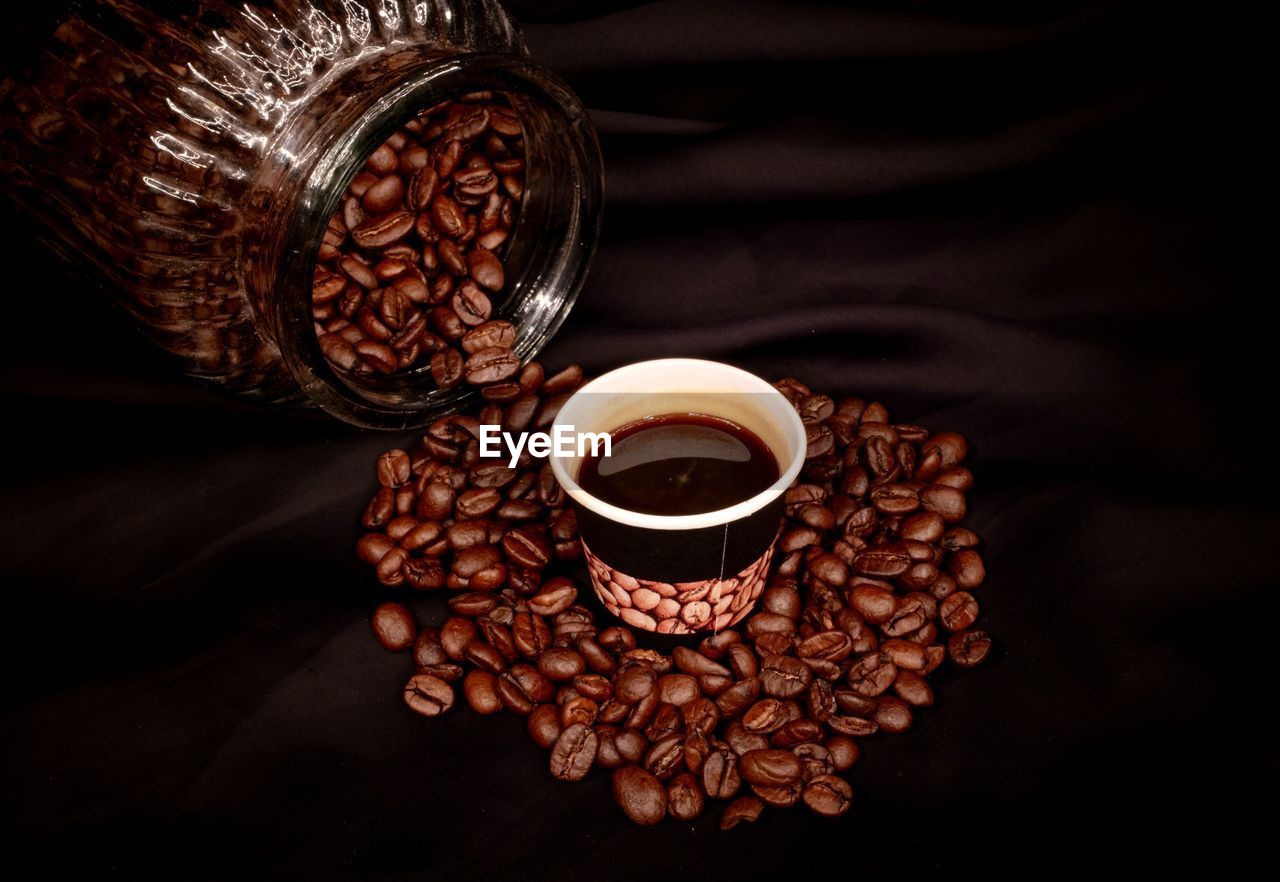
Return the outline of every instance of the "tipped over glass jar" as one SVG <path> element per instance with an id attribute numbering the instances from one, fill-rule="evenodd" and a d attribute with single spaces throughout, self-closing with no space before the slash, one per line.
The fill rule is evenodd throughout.
<path id="1" fill-rule="evenodd" d="M 237 8 L 215 2 L 165 4 L 165 16 L 131 0 L 90 0 L 52 26 L 52 39 L 26 41 L 28 57 L 9 59 L 0 88 L 0 187 L 38 222 L 49 244 L 108 286 L 153 341 L 180 358 L 186 372 L 261 400 L 312 403 L 353 424 L 387 429 L 418 425 L 459 408 L 479 385 L 500 383 L 538 353 L 566 316 L 582 286 L 598 238 L 604 174 L 595 132 L 576 95 L 554 75 L 533 63 L 510 20 L 494 0 L 275 1 Z"/>

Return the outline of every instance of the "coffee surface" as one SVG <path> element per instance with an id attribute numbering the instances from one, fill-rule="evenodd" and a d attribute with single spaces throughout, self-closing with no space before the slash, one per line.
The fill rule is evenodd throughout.
<path id="1" fill-rule="evenodd" d="M 767 489 L 779 476 L 778 462 L 767 445 L 751 431 L 727 419 L 701 414 L 678 413 L 653 416 L 613 429 L 611 455 L 584 457 L 577 480 L 585 491 L 608 504 L 639 513 L 670 516 L 697 514 L 722 509 L 747 499 Z"/>

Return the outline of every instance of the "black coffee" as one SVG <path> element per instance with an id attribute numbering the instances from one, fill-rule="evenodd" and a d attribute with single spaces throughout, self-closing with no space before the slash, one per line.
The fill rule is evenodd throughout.
<path id="1" fill-rule="evenodd" d="M 751 431 L 725 418 L 688 413 L 659 415 L 632 422 L 611 431 L 611 456 L 588 456 L 581 465 L 577 480 L 584 490 L 604 502 L 638 513 L 671 516 L 705 513 L 734 505 L 765 490 L 779 478 L 778 462 L 767 445 Z"/>

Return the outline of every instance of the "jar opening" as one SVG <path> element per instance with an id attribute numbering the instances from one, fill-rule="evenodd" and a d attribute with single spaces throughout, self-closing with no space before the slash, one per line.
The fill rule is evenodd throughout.
<path id="1" fill-rule="evenodd" d="M 535 355 L 562 323 L 581 288 L 597 235 L 603 176 L 594 131 L 573 94 L 550 75 L 511 55 L 442 58 L 396 76 L 371 104 L 350 95 L 328 127 L 345 124 L 315 157 L 292 207 L 280 206 L 286 242 L 258 283 L 270 283 L 281 355 L 312 400 L 334 415 L 360 425 L 394 428 L 419 424 L 464 405 L 478 383 L 501 378 Z M 479 334 L 462 349 L 460 336 L 490 318 L 512 323 L 515 339 L 490 340 Z M 405 161 L 413 139 L 404 139 L 406 123 L 430 158 L 434 181 L 416 179 L 422 151 Z M 479 345 L 494 342 L 511 345 L 510 355 L 492 352 L 475 362 L 463 362 Z M 435 192 L 429 205 L 405 193 L 414 186 Z M 412 341 L 404 347 L 407 321 L 421 335 L 415 358 Z M 365 262 L 365 269 L 348 262 L 358 280 L 338 266 L 343 258 Z M 412 131 L 423 109 L 429 110 L 418 134 Z M 412 265 L 397 277 L 398 259 Z M 472 162 L 476 174 L 455 174 Z M 385 149 L 388 139 L 401 150 Z"/>

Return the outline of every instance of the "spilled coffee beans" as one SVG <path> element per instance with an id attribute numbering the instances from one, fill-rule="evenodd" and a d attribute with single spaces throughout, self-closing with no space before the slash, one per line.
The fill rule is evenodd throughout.
<path id="1" fill-rule="evenodd" d="M 720 801 L 722 830 L 756 820 L 765 809 L 804 805 L 817 814 L 836 817 L 849 811 L 854 793 L 844 776 L 861 756 L 860 738 L 906 731 L 935 697 L 928 676 L 941 665 L 972 668 L 991 654 L 992 639 L 976 626 L 985 571 L 976 535 L 960 525 L 973 479 L 964 463 L 968 444 L 957 434 L 891 422 L 884 406 L 852 397 L 837 401 L 791 379 L 775 384 L 803 416 L 811 441 L 802 475 L 785 495 L 786 517 L 767 586 L 751 616 L 734 628 L 664 651 L 639 647 L 633 629 L 583 604 L 568 570 L 580 557 L 575 512 L 551 474 L 549 462 L 524 452 L 513 469 L 478 458 L 480 424 L 548 425 L 564 397 L 584 381 L 579 367 L 548 377 L 535 362 L 503 376 L 481 412 L 437 419 L 414 450 L 389 450 L 374 465 L 378 488 L 365 510 L 357 552 L 385 586 L 424 591 L 450 589 L 450 617 L 437 628 L 418 629 L 407 607 L 391 601 L 376 609 L 372 622 L 377 641 L 389 650 L 412 649 L 415 668 L 402 692 L 409 709 L 428 717 L 450 710 L 457 688 L 480 715 L 505 710 L 526 716 L 528 735 L 549 753 L 550 774 L 566 782 L 591 778 L 593 768 L 612 770 L 612 795 L 622 812 L 638 824 L 694 820 Z M 505 330 L 481 323 L 461 343 L 487 370 L 510 339 Z M 464 223 L 445 207 L 433 221 L 451 230 Z M 483 258 L 466 265 L 493 280 L 494 267 Z M 374 207 L 392 204 L 395 184 L 385 184 Z"/>

